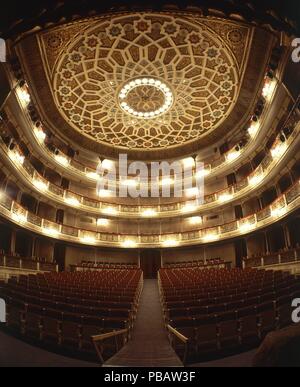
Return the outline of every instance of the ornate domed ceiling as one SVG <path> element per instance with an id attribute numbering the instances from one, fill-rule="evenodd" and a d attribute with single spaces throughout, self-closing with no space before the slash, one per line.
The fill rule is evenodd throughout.
<path id="1" fill-rule="evenodd" d="M 97 151 L 112 149 L 119 151 L 126 149 L 140 155 L 144 151 L 164 152 L 175 148 L 178 153 L 189 145 L 196 147 L 209 136 L 233 127 L 233 123 L 229 124 L 228 118 L 233 117 L 239 99 L 254 33 L 253 28 L 240 23 L 213 18 L 195 16 L 188 13 L 138 13 L 109 15 L 81 21 L 51 29 L 38 35 L 37 41 L 47 82 L 47 91 L 42 77 L 36 79 L 33 85 L 44 112 L 61 134 L 90 149 Z M 49 101 L 49 91 L 52 97 L 51 105 Z M 250 108 L 248 100 L 244 108 Z"/>

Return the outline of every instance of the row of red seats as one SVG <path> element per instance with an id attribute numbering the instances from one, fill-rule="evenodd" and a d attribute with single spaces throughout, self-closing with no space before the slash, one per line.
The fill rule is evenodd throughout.
<path id="1" fill-rule="evenodd" d="M 105 269 L 109 268 L 114 269 L 123 268 L 132 269 L 136 269 L 138 268 L 137 264 L 133 263 L 112 263 L 108 261 L 106 262 L 100 262 L 86 261 L 82 261 L 80 265 L 76 265 L 73 267 L 78 268 Z"/>
<path id="2" fill-rule="evenodd" d="M 185 269 L 164 269 L 160 271 L 159 279 L 162 303 L 166 323 L 188 338 L 187 344 L 182 343 L 175 334 L 170 336 L 175 349 L 180 355 L 188 356 L 196 361 L 237 353 L 247 348 L 256 346 L 268 332 L 282 327 L 292 323 L 291 314 L 291 304 L 293 299 L 300 296 L 300 284 L 299 279 L 287 273 L 247 269 L 217 270 L 213 269 L 205 271 L 205 276 L 202 270 L 183 268 Z"/>
<path id="3" fill-rule="evenodd" d="M 120 276 L 120 270 L 112 270 L 108 269 L 106 277 L 104 273 L 83 274 L 79 273 L 50 273 L 26 276 L 20 276 L 19 281 L 11 280 L 6 284 L 0 284 L 0 297 L 5 299 L 7 306 L 7 327 L 30 339 L 51 349 L 53 345 L 63 351 L 72 349 L 77 356 L 85 356 L 89 354 L 90 358 L 95 358 L 95 353 L 90 336 L 125 329 L 130 334 L 136 314 L 139 296 L 142 284 L 142 272 L 138 270 L 122 270 Z M 114 278 L 113 288 L 109 290 L 109 282 Z M 103 350 L 114 347 L 116 340 L 111 347 L 104 346 Z M 124 277 L 128 285 L 123 288 Z M 93 286 L 87 281 L 94 280 Z"/>
<path id="4" fill-rule="evenodd" d="M 209 267 L 213 267 L 215 266 L 219 268 L 225 267 L 227 264 L 224 260 L 219 258 L 214 258 L 216 259 L 199 260 L 191 261 L 173 262 L 165 263 L 164 267 L 169 268 L 181 268 L 200 267 L 204 268 Z"/>

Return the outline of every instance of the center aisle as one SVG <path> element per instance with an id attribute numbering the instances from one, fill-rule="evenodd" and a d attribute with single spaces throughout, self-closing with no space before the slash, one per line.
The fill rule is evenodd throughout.
<path id="1" fill-rule="evenodd" d="M 183 365 L 171 346 L 168 339 L 164 325 L 163 318 L 159 296 L 159 292 L 157 280 L 149 280 L 144 280 L 144 286 L 140 301 L 137 317 L 132 334 L 132 338 L 128 344 L 119 352 L 105 363 L 102 367 L 118 367 L 122 366 L 129 367 L 170 367 L 175 366 L 182 367 Z"/>

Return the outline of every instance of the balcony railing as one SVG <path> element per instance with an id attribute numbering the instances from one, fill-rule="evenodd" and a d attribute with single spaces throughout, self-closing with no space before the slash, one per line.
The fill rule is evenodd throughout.
<path id="1" fill-rule="evenodd" d="M 50 262 L 46 262 L 38 261 L 26 258 L 22 258 L 14 256 L 12 256 L 4 254 L 0 254 L 0 269 L 3 268 L 18 269 L 22 270 L 37 271 L 45 272 L 50 271 L 57 271 L 58 273 L 58 265 L 55 264 Z"/>
<path id="2" fill-rule="evenodd" d="M 262 256 L 258 256 L 247 258 L 243 260 L 243 268 L 256 267 L 262 267 L 278 265 L 287 264 L 292 264 L 296 263 L 300 264 L 300 248 L 293 249 L 287 250 L 277 253 L 266 254 Z"/>
<path id="3" fill-rule="evenodd" d="M 161 234 L 123 234 L 95 232 L 60 224 L 43 219 L 31 214 L 17 203 L 10 199 L 5 194 L 0 195 L 0 212 L 3 216 L 22 227 L 36 232 L 51 238 L 60 239 L 92 246 L 113 246 L 130 248 L 145 247 L 175 247 L 179 245 L 188 245 L 205 243 L 209 243 L 251 233 L 258 229 L 268 226 L 288 215 L 300 207 L 300 181 L 296 181 L 298 182 L 266 208 L 245 218 L 210 228 L 197 229 L 189 232 Z"/>
<path id="4" fill-rule="evenodd" d="M 103 212 L 113 207 L 114 212 L 106 214 L 115 217 L 141 217 L 143 213 L 149 207 L 130 205 L 113 205 L 110 203 L 83 196 L 69 190 L 65 190 L 60 187 L 48 181 L 37 172 L 26 159 L 20 165 L 18 157 L 12 157 L 9 149 L 0 136 L 0 146 L 11 161 L 13 166 L 23 173 L 25 180 L 31 182 L 33 188 L 54 200 L 68 206 L 73 207 L 96 214 Z M 226 204 L 247 194 L 252 190 L 257 189 L 280 162 L 298 138 L 300 130 L 299 117 L 295 118 L 294 113 L 298 104 L 296 104 L 284 126 L 290 126 L 294 129 L 285 143 L 278 143 L 278 138 L 274 141 L 274 146 L 259 166 L 249 176 L 237 183 L 223 190 L 204 196 L 204 201 L 205 202 L 188 213 L 193 213 L 202 210 L 210 209 L 220 204 L 220 200 L 226 196 Z M 186 205 L 191 199 L 178 203 L 164 204 L 152 207 L 155 212 L 156 216 L 165 217 L 169 217 L 176 216 L 181 213 Z M 280 153 L 276 152 L 276 157 L 272 157 L 272 150 L 284 145 L 284 148 L 280 148 Z"/>

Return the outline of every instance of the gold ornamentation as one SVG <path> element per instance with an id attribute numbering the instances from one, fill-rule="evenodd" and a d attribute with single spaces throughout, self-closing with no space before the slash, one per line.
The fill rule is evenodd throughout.
<path id="1" fill-rule="evenodd" d="M 164 13 L 136 13 L 97 18 L 88 24 L 86 21 L 73 23 L 70 29 L 58 27 L 53 31 L 42 34 L 40 39 L 48 65 L 47 70 L 56 105 L 63 117 L 74 129 L 100 143 L 121 148 L 127 147 L 135 150 L 173 147 L 194 141 L 216 129 L 228 117 L 237 100 L 245 63 L 245 52 L 249 37 L 249 29 L 236 23 L 200 17 L 196 19 L 188 15 Z M 137 119 L 120 105 L 119 92 L 126 83 L 143 76 L 160 80 L 169 85 L 172 91 L 172 104 L 159 115 Z M 159 110 L 165 100 L 163 93 L 155 87 L 148 86 L 133 89 L 128 95 L 126 102 L 133 111 L 148 113 Z"/>

